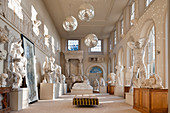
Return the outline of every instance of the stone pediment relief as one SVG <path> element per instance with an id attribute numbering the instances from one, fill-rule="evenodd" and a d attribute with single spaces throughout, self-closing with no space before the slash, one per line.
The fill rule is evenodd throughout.
<path id="1" fill-rule="evenodd" d="M 77 59 L 82 60 L 84 55 L 84 52 L 80 50 L 78 51 L 66 51 L 64 52 L 65 58 L 66 60 L 73 59 Z"/>

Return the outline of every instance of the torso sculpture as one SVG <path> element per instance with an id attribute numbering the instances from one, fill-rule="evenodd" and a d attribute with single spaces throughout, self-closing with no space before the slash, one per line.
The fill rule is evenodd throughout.
<path id="1" fill-rule="evenodd" d="M 126 81 L 125 85 L 129 86 L 131 84 L 131 80 L 133 75 L 133 66 L 132 66 L 128 68 L 126 72 L 126 76 L 125 79 L 126 77 Z"/>
<path id="2" fill-rule="evenodd" d="M 130 91 L 133 92 L 133 86 L 135 87 L 139 87 L 141 86 L 137 84 L 141 84 L 146 78 L 146 67 L 144 63 L 145 51 L 145 49 L 148 43 L 149 39 L 150 38 L 140 38 L 138 41 L 134 42 L 128 42 L 128 46 L 132 49 L 134 50 L 134 62 L 133 75 L 131 85 Z M 139 69 L 139 73 L 138 71 Z M 138 79 L 140 80 L 137 80 Z M 136 84 L 133 84 L 134 83 Z"/>
<path id="3" fill-rule="evenodd" d="M 115 78 L 116 74 L 115 73 L 111 73 L 108 75 L 108 79 L 107 83 L 112 86 L 115 86 Z"/>
<path id="4" fill-rule="evenodd" d="M 43 69 L 44 77 L 43 82 L 48 83 L 52 83 L 51 76 L 49 73 L 49 64 L 48 57 L 46 57 L 45 62 L 43 64 Z"/>

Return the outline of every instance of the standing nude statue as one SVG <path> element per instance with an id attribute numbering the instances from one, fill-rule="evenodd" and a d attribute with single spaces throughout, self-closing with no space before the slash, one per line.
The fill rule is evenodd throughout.
<path id="1" fill-rule="evenodd" d="M 138 41 L 134 42 L 129 42 L 127 43 L 130 48 L 134 50 L 134 63 L 133 74 L 131 84 L 130 92 L 133 92 L 133 87 L 140 87 L 140 86 L 136 84 L 141 84 L 146 78 L 146 67 L 144 63 L 145 51 L 145 49 L 149 41 L 149 38 L 140 38 Z"/>

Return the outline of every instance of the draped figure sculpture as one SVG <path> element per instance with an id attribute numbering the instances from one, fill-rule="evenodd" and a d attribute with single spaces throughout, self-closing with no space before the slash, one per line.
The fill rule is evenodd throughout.
<path id="1" fill-rule="evenodd" d="M 100 75 L 99 83 L 101 87 L 104 87 L 105 85 L 105 81 L 103 77 L 101 76 Z"/>
<path id="2" fill-rule="evenodd" d="M 122 86 L 123 85 L 122 80 L 123 80 L 121 74 L 123 70 L 123 65 L 122 65 L 119 63 L 115 68 L 117 69 L 116 74 L 116 86 Z"/>
<path id="3" fill-rule="evenodd" d="M 145 81 L 146 77 L 146 67 L 144 63 L 145 51 L 145 49 L 149 41 L 149 40 L 148 36 L 147 38 L 141 38 L 139 39 L 135 42 L 129 42 L 127 43 L 130 48 L 134 50 L 134 62 L 133 73 L 133 77 L 132 77 L 130 92 L 133 92 L 133 87 L 140 87 L 141 83 Z"/>
<path id="4" fill-rule="evenodd" d="M 108 79 L 107 83 L 111 86 L 115 86 L 115 80 L 116 74 L 114 73 L 110 73 L 107 78 L 108 78 Z"/>

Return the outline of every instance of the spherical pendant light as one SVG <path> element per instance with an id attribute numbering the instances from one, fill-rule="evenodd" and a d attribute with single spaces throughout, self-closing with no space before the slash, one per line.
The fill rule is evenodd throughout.
<path id="1" fill-rule="evenodd" d="M 78 15 L 79 19 L 83 21 L 87 21 L 87 22 L 91 20 L 94 16 L 94 9 L 92 5 L 87 3 L 85 3 L 81 5 L 79 9 Z"/>
<path id="2" fill-rule="evenodd" d="M 98 41 L 98 39 L 96 35 L 94 34 L 89 34 L 85 37 L 85 41 L 84 42 L 86 46 L 91 47 L 95 47 L 97 45 Z"/>
<path id="3" fill-rule="evenodd" d="M 63 28 L 67 31 L 72 31 L 76 30 L 76 29 L 78 25 L 78 23 L 75 17 L 71 16 L 69 17 L 67 17 L 63 22 Z"/>

